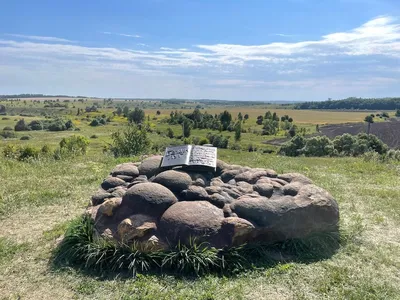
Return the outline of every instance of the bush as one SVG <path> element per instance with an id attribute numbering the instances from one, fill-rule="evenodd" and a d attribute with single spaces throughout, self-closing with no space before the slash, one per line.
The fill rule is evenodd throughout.
<path id="1" fill-rule="evenodd" d="M 129 112 L 128 116 L 127 116 L 130 123 L 132 123 L 139 124 L 143 122 L 145 118 L 145 112 L 141 109 L 137 107 L 136 106 L 134 110 Z"/>
<path id="2" fill-rule="evenodd" d="M 98 119 L 93 119 L 89 125 L 95 127 L 100 125 L 100 123 Z"/>
<path id="3" fill-rule="evenodd" d="M 45 155 L 49 155 L 47 154 L 51 153 L 51 151 L 50 147 L 46 144 L 41 148 L 41 153 Z"/>
<path id="4" fill-rule="evenodd" d="M 115 157 L 128 156 L 134 156 L 146 152 L 150 147 L 150 140 L 147 135 L 147 128 L 140 128 L 136 125 L 132 124 L 123 129 L 112 134 L 112 138 L 113 142 L 110 147 L 110 151 L 114 154 Z"/>
<path id="5" fill-rule="evenodd" d="M 7 126 L 3 128 L 3 131 L 13 131 L 14 129 L 8 126 Z"/>
<path id="6" fill-rule="evenodd" d="M 39 149 L 28 145 L 19 149 L 19 155 L 17 159 L 22 161 L 25 160 L 37 159 L 39 157 L 40 151 Z"/>
<path id="7" fill-rule="evenodd" d="M 63 131 L 67 130 L 67 129 L 64 122 L 60 119 L 56 119 L 55 121 L 51 122 L 48 126 L 48 130 L 51 131 Z"/>
<path id="8" fill-rule="evenodd" d="M 172 138 L 170 139 L 174 138 L 174 133 L 172 129 L 171 128 L 167 128 L 167 134 L 166 132 L 167 137 Z"/>
<path id="9" fill-rule="evenodd" d="M 257 146 L 253 145 L 254 144 L 249 144 L 247 147 L 248 152 L 256 152 L 257 150 Z"/>
<path id="10" fill-rule="evenodd" d="M 329 156 L 333 154 L 334 152 L 334 148 L 333 143 L 329 138 L 325 136 L 320 136 L 322 137 L 313 137 L 306 140 L 306 142 L 305 147 L 300 151 L 306 156 Z"/>
<path id="11" fill-rule="evenodd" d="M 215 147 L 222 148 L 228 148 L 228 142 L 229 142 L 227 137 L 225 137 L 222 135 L 212 134 L 211 132 L 207 134 L 207 138 L 211 144 Z"/>
<path id="12" fill-rule="evenodd" d="M 28 126 L 30 129 L 35 131 L 42 130 L 44 129 L 43 124 L 41 121 L 38 120 L 35 120 L 31 121 L 28 125 Z"/>
<path id="13" fill-rule="evenodd" d="M 4 128 L 2 132 L 0 132 L 0 136 L 6 139 L 11 138 L 16 138 L 17 136 L 14 131 L 10 130 L 6 130 Z"/>
<path id="14" fill-rule="evenodd" d="M 95 134 L 89 137 L 92 139 L 96 139 L 99 137 Z"/>
<path id="15" fill-rule="evenodd" d="M 282 146 L 279 151 L 279 154 L 289 156 L 296 156 L 300 155 L 300 150 L 304 148 L 306 141 L 304 137 L 297 135 L 294 137 L 289 141 L 282 145 Z"/>
<path id="16" fill-rule="evenodd" d="M 8 145 L 5 146 L 3 150 L 3 155 L 5 158 L 16 159 L 18 155 L 16 146 L 8 144 Z"/>
<path id="17" fill-rule="evenodd" d="M 30 130 L 26 123 L 24 119 L 20 119 L 16 124 L 14 130 L 17 131 L 28 131 Z"/>
<path id="18" fill-rule="evenodd" d="M 237 151 L 241 150 L 241 147 L 239 143 L 235 143 L 231 145 L 230 148 L 232 150 L 236 150 Z"/>
<path id="19" fill-rule="evenodd" d="M 19 139 L 22 140 L 29 140 L 32 138 L 29 136 L 23 136 Z"/>
<path id="20" fill-rule="evenodd" d="M 74 135 L 67 138 L 63 138 L 60 143 L 60 151 L 61 155 L 71 155 L 73 156 L 82 155 L 86 154 L 87 148 L 87 147 L 89 143 L 88 139 L 86 138 L 87 137 Z"/>

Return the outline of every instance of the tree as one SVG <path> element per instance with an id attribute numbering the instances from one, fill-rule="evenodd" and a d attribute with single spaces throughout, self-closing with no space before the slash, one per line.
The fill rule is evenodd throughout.
<path id="1" fill-rule="evenodd" d="M 226 110 L 222 113 L 221 113 L 219 117 L 224 131 L 225 130 L 226 130 L 230 124 L 232 119 L 232 117 L 230 113 Z"/>
<path id="2" fill-rule="evenodd" d="M 166 135 L 170 138 L 172 138 L 170 139 L 174 138 L 174 134 L 173 130 L 169 127 L 168 129 L 167 127 L 167 131 Z"/>
<path id="3" fill-rule="evenodd" d="M 116 132 L 112 134 L 112 138 L 113 142 L 110 148 L 115 157 L 126 156 L 133 156 L 144 153 L 149 149 L 151 142 L 147 135 L 147 128 L 140 128 L 135 124 L 130 124 L 123 130 Z"/>
<path id="4" fill-rule="evenodd" d="M 189 119 L 185 118 L 182 124 L 183 136 L 184 138 L 188 138 L 189 137 L 191 133 L 192 123 Z"/>
<path id="5" fill-rule="evenodd" d="M 240 121 L 236 123 L 235 128 L 235 140 L 236 142 L 240 141 L 241 137 L 241 121 Z"/>
<path id="6" fill-rule="evenodd" d="M 289 130 L 288 132 L 291 137 L 294 137 L 296 135 L 297 131 L 297 126 L 293 124 Z"/>
<path id="7" fill-rule="evenodd" d="M 244 120 L 248 120 L 249 119 L 249 115 L 247 114 L 244 115 Z"/>
<path id="8" fill-rule="evenodd" d="M 257 117 L 256 125 L 257 124 L 258 125 L 262 125 L 264 117 L 263 119 L 263 115 L 262 117 L 261 115 Z"/>
<path id="9" fill-rule="evenodd" d="M 364 121 L 368 123 L 367 135 L 368 134 L 370 134 L 370 128 L 372 123 L 374 123 L 374 118 L 370 115 L 369 115 L 365 117 Z"/>
<path id="10" fill-rule="evenodd" d="M 116 112 L 119 117 L 123 112 L 122 108 L 120 107 L 118 107 Z"/>
<path id="11" fill-rule="evenodd" d="M 158 110 L 157 109 L 156 115 L 160 115 L 162 113 Z"/>
<path id="12" fill-rule="evenodd" d="M 129 107 L 128 106 L 124 106 L 123 111 L 123 113 L 124 117 L 128 117 L 129 113 Z"/>
<path id="13" fill-rule="evenodd" d="M 145 114 L 143 110 L 136 106 L 134 110 L 129 112 L 128 117 L 129 122 L 132 123 L 139 124 L 143 122 L 145 118 Z"/>
<path id="14" fill-rule="evenodd" d="M 396 117 L 400 117 L 400 109 L 397 109 L 397 110 L 395 114 Z"/>
<path id="15" fill-rule="evenodd" d="M 243 117 L 241 112 L 239 112 L 238 115 L 238 120 L 241 121 L 243 120 Z"/>
<path id="16" fill-rule="evenodd" d="M 24 119 L 20 119 L 16 124 L 14 128 L 15 131 L 28 131 L 29 129 L 29 128 L 26 123 Z"/>

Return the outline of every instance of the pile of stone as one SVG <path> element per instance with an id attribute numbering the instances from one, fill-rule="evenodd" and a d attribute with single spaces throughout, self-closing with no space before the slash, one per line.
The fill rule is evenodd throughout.
<path id="1" fill-rule="evenodd" d="M 133 244 L 143 251 L 165 250 L 179 243 L 189 243 L 193 238 L 198 242 L 205 242 L 216 248 L 236 246 L 245 243 L 257 242 L 272 243 L 294 238 L 305 238 L 311 235 L 327 232 L 334 232 L 338 231 L 339 212 L 337 203 L 327 191 L 314 185 L 306 176 L 296 173 L 279 174 L 270 169 L 245 167 L 237 165 L 230 165 L 218 159 L 216 172 L 203 172 L 182 168 L 166 170 L 159 168 L 162 156 L 152 156 L 139 163 L 124 163 L 116 166 L 101 185 L 101 189 L 93 195 L 91 204 L 86 211 L 95 222 L 96 235 L 129 245 Z"/>

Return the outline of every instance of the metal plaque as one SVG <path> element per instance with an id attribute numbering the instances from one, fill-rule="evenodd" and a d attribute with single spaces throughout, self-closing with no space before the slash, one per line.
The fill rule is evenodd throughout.
<path id="1" fill-rule="evenodd" d="M 207 167 L 216 168 L 217 158 L 217 148 L 215 147 L 201 146 L 193 146 L 190 155 L 189 160 L 189 164 L 187 165 L 194 166 L 202 166 Z"/>

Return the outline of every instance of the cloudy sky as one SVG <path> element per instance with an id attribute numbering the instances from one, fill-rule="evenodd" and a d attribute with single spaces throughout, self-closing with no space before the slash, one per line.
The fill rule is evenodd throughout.
<path id="1" fill-rule="evenodd" d="M 400 96 L 400 0 L 224 0 L 186 0 L 86 1 L 14 0 L 2 2 L 0 12 L 0 94 L 31 93 L 80 95 L 107 97 L 183 98 L 204 98 L 238 100 L 324 100 L 328 98 Z"/>

